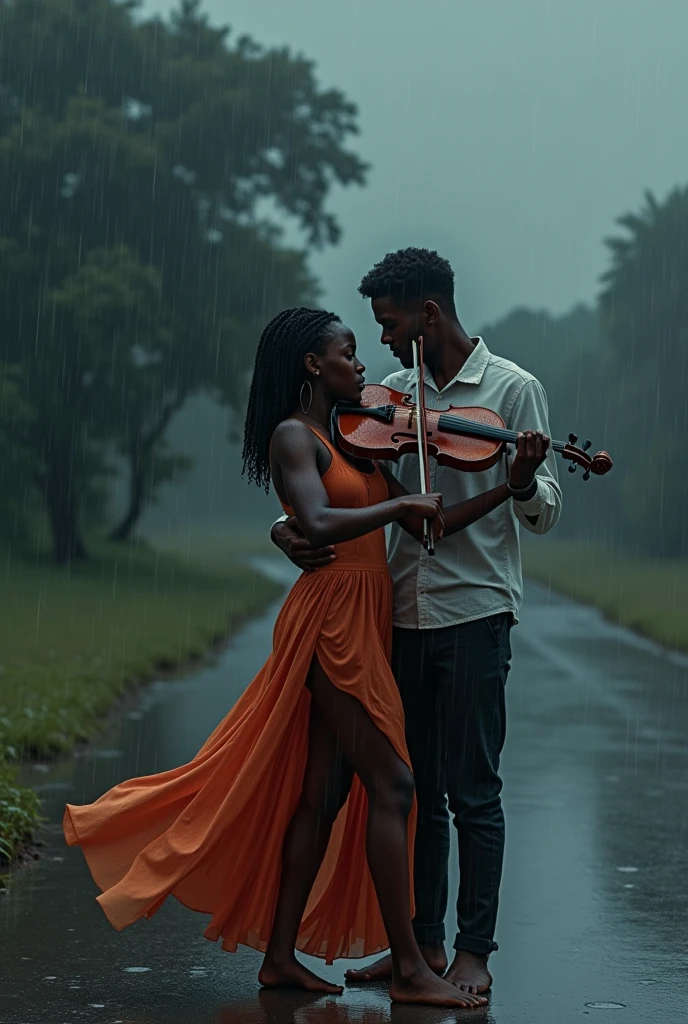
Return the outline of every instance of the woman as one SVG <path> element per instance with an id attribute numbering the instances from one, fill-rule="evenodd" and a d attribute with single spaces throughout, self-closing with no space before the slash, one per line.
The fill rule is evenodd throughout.
<path id="1" fill-rule="evenodd" d="M 171 893 L 190 908 L 213 915 L 204 934 L 233 952 L 241 943 L 266 952 L 258 980 L 266 987 L 296 986 L 315 991 L 342 992 L 306 969 L 295 957 L 294 949 L 326 959 L 367 956 L 389 947 L 395 964 L 390 994 L 393 1000 L 459 1007 L 484 1005 L 484 998 L 461 992 L 432 973 L 423 960 L 413 936 L 409 859 L 415 822 L 414 789 L 404 737 L 403 711 L 388 661 L 391 627 L 391 586 L 387 568 L 384 527 L 396 520 L 419 536 L 423 519 L 431 519 L 439 536 L 443 522 L 440 495 L 409 495 L 396 484 L 390 498 L 388 480 L 376 465 L 350 462 L 333 447 L 328 428 L 333 403 L 360 399 L 364 368 L 356 357 L 355 339 L 333 313 L 289 308 L 274 318 L 264 331 L 258 347 L 245 426 L 244 465 L 250 479 L 268 489 L 271 478 L 285 511 L 295 515 L 311 543 L 336 545 L 336 563 L 301 577 L 289 593 L 275 625 L 272 655 L 237 703 L 190 763 L 162 774 L 121 783 L 87 808 L 68 805 L 63 823 L 68 844 L 81 846 L 101 893 L 97 900 L 117 930 L 142 917 L 150 918 Z"/>

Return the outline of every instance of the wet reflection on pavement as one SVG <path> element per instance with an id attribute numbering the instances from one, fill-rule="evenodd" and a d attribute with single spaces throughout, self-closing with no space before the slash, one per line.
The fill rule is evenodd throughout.
<path id="1" fill-rule="evenodd" d="M 187 679 L 153 684 L 114 717 L 96 747 L 58 764 L 27 767 L 26 772 L 41 791 L 49 821 L 43 860 L 14 880 L 9 896 L 0 897 L 1 1024 L 56 1024 L 77 1021 L 129 1024 L 433 1024 L 466 1019 L 494 1024 L 566 1024 L 583 1019 L 680 1022 L 688 1013 L 687 885 L 688 765 L 688 662 L 604 622 L 597 613 L 529 584 L 521 625 L 513 633 L 514 667 L 508 682 L 509 729 L 503 764 L 507 849 L 497 938 L 501 950 L 490 960 L 495 982 L 490 1007 L 474 1012 L 390 1006 L 385 987 L 350 987 L 341 998 L 258 991 L 256 976 L 261 956 L 249 949 L 230 956 L 202 938 L 203 920 L 171 900 L 153 919 L 118 934 L 111 930 L 94 899 L 95 889 L 79 852 L 66 849 L 58 826 L 65 801 L 88 802 L 119 779 L 171 767 L 190 758 L 265 660 L 277 604 L 238 634 L 222 656 Z M 341 980 L 348 961 L 327 968 L 315 961 L 313 967 L 332 980 Z M 288 585 L 294 577 L 280 561 L 263 563 Z M 454 936 L 451 908 L 447 920 L 448 948 Z"/>

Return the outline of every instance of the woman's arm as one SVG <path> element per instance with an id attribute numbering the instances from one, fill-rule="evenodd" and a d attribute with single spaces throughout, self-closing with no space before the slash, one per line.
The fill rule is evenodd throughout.
<path id="1" fill-rule="evenodd" d="M 444 527 L 441 535 L 445 537 L 464 529 L 495 509 L 510 497 L 509 485 L 505 483 L 481 494 L 443 509 Z M 398 520 L 399 525 L 418 541 L 423 542 L 423 518 L 413 513 L 408 513 Z M 387 481 L 390 498 L 400 498 L 408 493 L 405 488 L 388 468 L 378 463 L 379 467 Z"/>
<path id="2" fill-rule="evenodd" d="M 409 495 L 405 492 L 379 504 L 363 508 L 330 508 L 328 496 L 317 467 L 317 441 L 313 432 L 303 423 L 297 420 L 284 420 L 274 431 L 271 446 L 271 462 L 279 466 L 286 502 L 293 508 L 302 533 L 313 547 L 321 547 L 357 538 L 397 520 L 412 510 L 421 514 L 420 522 L 425 517 L 433 519 L 440 513 L 441 501 L 439 495 Z"/>

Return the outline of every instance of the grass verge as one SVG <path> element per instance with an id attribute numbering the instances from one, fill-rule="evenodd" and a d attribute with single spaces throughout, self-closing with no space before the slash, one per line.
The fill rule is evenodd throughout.
<path id="1" fill-rule="evenodd" d="M 599 608 L 606 617 L 670 648 L 688 651 L 688 563 L 684 561 L 665 561 L 657 559 L 620 555 L 598 546 L 581 542 L 561 542 L 541 539 L 523 544 L 523 568 L 526 575 L 561 592 Z"/>
<path id="2" fill-rule="evenodd" d="M 18 855 L 24 846 L 32 837 L 40 822 L 40 802 L 36 794 L 31 790 L 17 785 L 15 781 L 15 769 L 0 759 L 0 868 L 4 862 L 11 863 Z M 4 887 L 2 876 L 0 876 L 0 890 Z"/>
<path id="3" fill-rule="evenodd" d="M 241 524 L 240 528 L 232 530 L 214 521 L 199 524 L 195 522 L 177 530 L 149 534 L 147 538 L 157 551 L 177 557 L 181 557 L 199 567 L 231 568 L 238 560 L 247 555 L 274 555 L 278 553 L 270 538 L 270 526 L 261 521 L 255 524 Z M 280 508 L 275 509 L 275 519 L 280 512 Z"/>
<path id="4" fill-rule="evenodd" d="M 202 656 L 210 646 L 228 634 L 236 621 L 255 612 L 279 593 L 279 587 L 248 567 L 232 564 L 200 566 L 141 545 L 137 548 L 100 545 L 90 561 L 73 565 L 69 571 L 44 564 L 8 561 L 0 569 L 0 601 L 4 610 L 0 625 L 0 746 L 12 757 L 27 751 L 42 756 L 71 748 L 76 741 L 90 737 L 100 716 L 109 710 L 116 699 L 133 684 Z"/>
<path id="5" fill-rule="evenodd" d="M 34 793 L 16 787 L 11 762 L 24 756 L 46 757 L 65 751 L 94 734 L 101 719 L 127 690 L 163 671 L 170 670 L 202 657 L 213 645 L 227 636 L 237 622 L 256 612 L 280 593 L 280 587 L 252 570 L 226 558 L 213 566 L 209 557 L 200 564 L 143 545 L 128 547 L 92 544 L 93 558 L 65 570 L 43 563 L 5 559 L 0 566 L 0 601 L 4 610 L 0 623 L 0 860 L 11 860 L 37 825 L 39 808 Z"/>

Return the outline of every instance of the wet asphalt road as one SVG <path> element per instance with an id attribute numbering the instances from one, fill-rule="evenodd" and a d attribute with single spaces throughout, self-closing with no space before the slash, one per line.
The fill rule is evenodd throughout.
<path id="1" fill-rule="evenodd" d="M 521 624 L 513 633 L 514 664 L 509 680 L 509 729 L 504 761 L 507 849 L 498 934 L 500 950 L 491 960 L 495 983 L 489 1009 L 475 1012 L 390 1007 L 384 987 L 348 989 L 339 1000 L 259 991 L 256 978 L 260 955 L 248 949 L 229 955 L 202 938 L 203 920 L 171 900 L 154 918 L 119 934 L 111 930 L 95 901 L 95 889 L 78 850 L 67 850 L 58 826 L 65 801 L 88 802 L 121 778 L 169 768 L 190 758 L 260 666 L 269 648 L 276 606 L 237 635 L 217 663 L 184 680 L 151 684 L 133 706 L 116 716 L 96 748 L 56 765 L 28 769 L 41 792 L 50 821 L 43 860 L 15 880 L 9 896 L 0 897 L 0 1024 L 60 1024 L 79 1021 L 134 1024 L 430 1024 L 469 1019 L 497 1024 L 568 1024 L 575 1021 L 678 1022 L 688 1020 L 688 659 L 670 656 L 630 634 L 605 623 L 597 613 L 530 584 Z M 315 968 L 337 981 L 347 964 L 324 968 L 316 961 Z M 290 582 L 288 566 L 270 561 L 265 567 Z M 451 907 L 446 930 L 453 936 Z"/>

